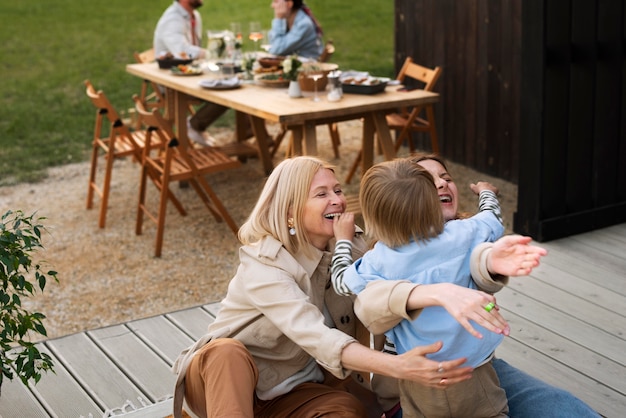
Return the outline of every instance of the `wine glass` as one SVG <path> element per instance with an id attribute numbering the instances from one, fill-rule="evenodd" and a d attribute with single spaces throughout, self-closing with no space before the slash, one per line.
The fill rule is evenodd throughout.
<path id="1" fill-rule="evenodd" d="M 312 99 L 312 100 L 316 102 L 321 100 L 318 96 L 317 81 L 323 77 L 323 73 L 310 73 L 312 74 L 308 74 L 308 77 L 312 79 L 314 84 L 314 95 Z"/>
<path id="2" fill-rule="evenodd" d="M 258 52 L 258 42 L 263 38 L 263 34 L 261 30 L 261 26 L 259 22 L 250 22 L 249 25 L 249 39 L 253 41 L 255 45 L 254 50 Z"/>
<path id="3" fill-rule="evenodd" d="M 268 53 L 271 46 L 270 44 L 269 33 L 266 29 L 261 32 L 262 36 L 262 41 L 260 45 L 261 49 Z"/>

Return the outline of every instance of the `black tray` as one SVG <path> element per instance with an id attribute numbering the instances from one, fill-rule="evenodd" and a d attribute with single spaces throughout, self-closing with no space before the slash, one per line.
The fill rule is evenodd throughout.
<path id="1" fill-rule="evenodd" d="M 384 91 L 387 85 L 387 81 L 381 81 L 380 83 L 374 84 L 362 84 L 342 83 L 342 90 L 344 93 L 363 94 L 370 95 L 379 93 Z"/>
<path id="2" fill-rule="evenodd" d="M 183 65 L 189 64 L 193 62 L 193 59 L 188 59 L 168 58 L 165 58 L 161 59 L 157 59 L 158 64 L 160 69 L 169 69 L 173 67 L 175 67 L 182 64 Z"/>

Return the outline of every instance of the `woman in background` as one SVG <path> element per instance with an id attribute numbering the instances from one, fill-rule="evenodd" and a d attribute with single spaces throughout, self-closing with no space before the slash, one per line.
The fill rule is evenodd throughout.
<path id="1" fill-rule="evenodd" d="M 274 10 L 274 17 L 269 35 L 270 46 L 269 53 L 276 55 L 287 55 L 296 54 L 302 57 L 314 59 L 318 59 L 323 51 L 322 30 L 319 24 L 308 7 L 302 0 L 273 0 L 271 6 Z"/>

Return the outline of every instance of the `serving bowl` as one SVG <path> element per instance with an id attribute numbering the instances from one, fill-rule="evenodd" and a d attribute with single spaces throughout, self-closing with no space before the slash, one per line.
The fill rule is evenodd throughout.
<path id="1" fill-rule="evenodd" d="M 298 76 L 298 80 L 301 90 L 304 91 L 310 92 L 315 90 L 315 81 L 308 76 L 315 74 L 322 74 L 322 77 L 317 82 L 317 91 L 320 92 L 324 90 L 328 82 L 327 74 L 338 69 L 338 64 L 329 63 L 309 62 L 307 63 L 303 63 Z"/>

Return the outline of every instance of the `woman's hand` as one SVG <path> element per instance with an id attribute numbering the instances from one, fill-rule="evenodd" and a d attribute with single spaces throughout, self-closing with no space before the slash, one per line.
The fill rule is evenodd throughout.
<path id="1" fill-rule="evenodd" d="M 274 14 L 275 18 L 281 19 L 285 19 L 289 16 L 291 8 L 291 3 L 286 0 L 273 0 L 272 6 L 274 10 Z"/>
<path id="2" fill-rule="evenodd" d="M 492 332 L 509 336 L 510 328 L 507 322 L 501 315 L 494 296 L 484 292 L 448 283 L 437 284 L 417 286 L 410 294 L 407 303 L 407 312 L 429 306 L 442 306 L 452 316 L 469 332 L 478 339 L 483 337 L 469 322 L 471 320 Z M 491 303 L 496 306 L 489 312 L 484 308 Z"/>
<path id="3" fill-rule="evenodd" d="M 477 195 L 479 195 L 481 191 L 485 190 L 489 190 L 493 192 L 494 194 L 498 195 L 499 191 L 497 187 L 488 182 L 481 181 L 474 184 L 475 183 L 470 184 L 470 189 Z"/>
<path id="4" fill-rule="evenodd" d="M 460 367 L 466 362 L 465 358 L 456 359 L 451 361 L 437 362 L 426 358 L 425 355 L 438 352 L 443 346 L 442 342 L 437 342 L 428 346 L 423 346 L 417 347 L 401 355 L 397 356 L 401 364 L 397 369 L 400 373 L 399 378 L 415 381 L 423 385 L 440 389 L 444 389 L 449 386 L 472 378 L 473 367 Z"/>
<path id="5" fill-rule="evenodd" d="M 347 240 L 351 241 L 353 238 L 355 233 L 354 214 L 350 212 L 346 212 L 333 219 L 333 229 L 336 240 Z"/>
<path id="6" fill-rule="evenodd" d="M 492 274 L 499 274 L 507 276 L 522 276 L 530 274 L 534 267 L 538 266 L 540 258 L 547 254 L 547 250 L 541 247 L 530 245 L 532 238 L 519 235 L 508 235 L 501 238 L 495 242 L 489 255 L 487 261 L 487 265 L 488 271 Z"/>
<path id="7" fill-rule="evenodd" d="M 472 378 L 473 367 L 460 367 L 467 360 L 464 358 L 442 362 L 438 362 L 427 359 L 425 355 L 438 352 L 442 346 L 442 341 L 426 346 L 417 347 L 401 355 L 395 355 L 373 350 L 356 342 L 347 345 L 342 352 L 341 359 L 343 367 L 350 370 L 370 372 L 395 378 L 411 380 L 427 386 L 443 389 L 451 385 Z"/>

